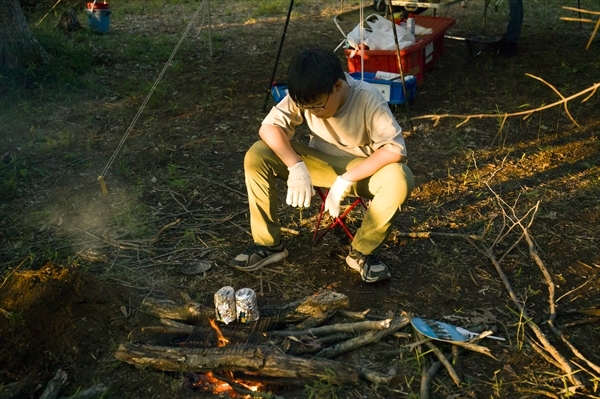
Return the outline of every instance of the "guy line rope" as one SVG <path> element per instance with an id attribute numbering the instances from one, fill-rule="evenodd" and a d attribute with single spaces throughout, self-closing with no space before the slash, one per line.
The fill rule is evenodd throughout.
<path id="1" fill-rule="evenodd" d="M 108 192 L 104 178 L 125 142 L 130 133 L 148 102 L 159 83 L 172 61 L 183 41 L 187 35 L 198 15 L 206 3 L 208 4 L 209 24 L 210 24 L 210 7 L 209 0 L 202 0 L 192 17 L 186 28 L 172 52 L 152 86 L 134 118 L 123 136 L 114 152 L 105 167 L 101 174 L 97 179 L 101 186 L 103 194 L 108 194 Z M 212 55 L 212 43 L 211 45 L 211 57 Z M 210 34 L 210 26 L 209 27 L 209 36 Z"/>

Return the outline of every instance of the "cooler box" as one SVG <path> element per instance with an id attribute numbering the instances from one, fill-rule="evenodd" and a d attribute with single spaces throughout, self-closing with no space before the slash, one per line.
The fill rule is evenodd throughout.
<path id="1" fill-rule="evenodd" d="M 361 80 L 361 75 L 364 75 L 363 80 L 373 85 L 378 89 L 389 104 L 405 104 L 405 98 L 401 80 L 392 81 L 376 78 L 376 73 L 370 72 L 353 72 L 349 74 L 356 80 Z M 405 82 L 409 103 L 413 101 L 416 94 L 417 81 L 415 76 L 409 75 L 405 75 Z"/>
<path id="2" fill-rule="evenodd" d="M 288 94 L 288 89 L 286 84 L 285 83 L 281 83 L 273 82 L 271 86 L 271 94 L 275 102 L 278 103 Z"/>
<path id="3" fill-rule="evenodd" d="M 442 55 L 444 48 L 444 35 L 447 30 L 455 24 L 455 20 L 452 18 L 425 16 L 418 15 L 414 17 L 417 24 L 426 28 L 431 28 L 433 32 L 430 34 L 417 36 L 415 44 L 409 47 L 400 50 L 400 55 L 403 74 L 414 75 L 418 86 L 422 85 L 425 71 L 431 68 Z M 394 50 L 390 51 L 382 50 L 364 50 L 364 71 L 369 72 L 384 71 L 388 72 L 399 73 L 397 62 L 397 52 Z M 348 60 L 348 69 L 350 73 L 361 71 L 361 53 L 358 49 L 352 58 L 350 57 L 354 49 L 345 49 L 344 52 Z"/>

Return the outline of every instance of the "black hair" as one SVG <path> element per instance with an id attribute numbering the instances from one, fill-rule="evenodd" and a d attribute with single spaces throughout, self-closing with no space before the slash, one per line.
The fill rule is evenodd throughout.
<path id="1" fill-rule="evenodd" d="M 321 48 L 309 48 L 301 51 L 293 57 L 288 68 L 287 81 L 289 95 L 296 104 L 303 106 L 312 104 L 319 100 L 323 95 L 331 93 L 335 84 L 339 79 L 346 80 L 343 68 L 340 60 L 336 54 L 329 50 Z"/>

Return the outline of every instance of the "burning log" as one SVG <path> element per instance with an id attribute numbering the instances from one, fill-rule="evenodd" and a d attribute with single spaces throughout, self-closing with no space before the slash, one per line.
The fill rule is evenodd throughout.
<path id="1" fill-rule="evenodd" d="M 148 367 L 158 370 L 178 372 L 212 372 L 225 370 L 240 371 L 274 377 L 291 378 L 302 380 L 325 379 L 336 385 L 358 384 L 360 373 L 350 366 L 342 363 L 326 359 L 307 359 L 283 354 L 276 349 L 266 346 L 258 346 L 250 348 L 241 348 L 233 346 L 206 349 L 165 347 L 161 346 L 121 344 L 114 356 L 120 360 L 141 368 Z"/>

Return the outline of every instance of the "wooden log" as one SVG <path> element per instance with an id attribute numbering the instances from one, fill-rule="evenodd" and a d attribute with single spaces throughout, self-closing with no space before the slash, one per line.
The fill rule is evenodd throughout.
<path id="1" fill-rule="evenodd" d="M 180 327 L 158 326 L 147 326 L 141 328 L 142 332 L 149 333 L 171 334 L 188 335 L 192 334 L 194 331 L 194 326 Z"/>
<path id="2" fill-rule="evenodd" d="M 348 296 L 329 290 L 323 290 L 313 295 L 287 304 L 272 306 L 259 306 L 260 318 L 268 321 L 263 324 L 274 326 L 278 324 L 298 323 L 310 317 L 320 318 L 324 314 L 349 306 Z M 215 318 L 215 309 L 211 307 L 190 301 L 182 305 L 170 300 L 163 300 L 147 297 L 142 303 L 140 308 L 142 312 L 161 318 L 184 321 L 194 325 L 200 320 Z"/>
<path id="3" fill-rule="evenodd" d="M 117 359 L 139 367 L 148 367 L 158 370 L 180 372 L 202 372 L 228 370 L 240 371 L 274 377 L 293 378 L 306 380 L 325 379 L 336 385 L 354 385 L 358 383 L 360 375 L 354 368 L 342 363 L 326 359 L 306 359 L 282 354 L 277 350 L 267 346 L 245 347 L 235 347 L 229 346 L 221 348 L 202 349 L 165 347 L 146 345 L 139 346 L 130 344 L 121 344 L 115 354 Z"/>
<path id="4" fill-rule="evenodd" d="M 320 314 L 311 316 L 308 317 L 299 323 L 295 326 L 295 330 L 304 330 L 317 327 L 321 325 L 327 321 L 335 312 L 334 311 L 326 313 L 320 312 Z"/>
<path id="5" fill-rule="evenodd" d="M 185 321 L 195 325 L 199 320 L 211 318 L 215 318 L 215 310 L 195 302 L 189 302 L 180 306 L 171 300 L 164 300 L 148 297 L 143 300 L 140 309 L 143 312 L 160 318 Z"/>

